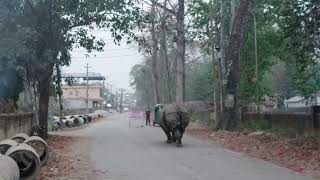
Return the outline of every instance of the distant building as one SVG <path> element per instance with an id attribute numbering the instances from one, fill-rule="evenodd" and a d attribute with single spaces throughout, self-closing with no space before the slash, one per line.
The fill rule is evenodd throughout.
<path id="1" fill-rule="evenodd" d="M 301 96 L 296 96 L 291 98 L 287 100 L 285 100 L 285 104 L 287 108 L 295 108 L 306 107 L 311 106 L 320 105 L 320 92 L 312 94 L 310 98 L 308 99 L 305 98 Z"/>
<path id="2" fill-rule="evenodd" d="M 296 96 L 294 97 L 293 97 L 287 100 L 285 100 L 285 104 L 287 108 L 292 108 L 307 107 L 307 101 L 304 97 L 300 96 Z"/>
<path id="3" fill-rule="evenodd" d="M 87 86 L 64 86 L 62 87 L 63 95 L 63 103 L 65 108 L 68 109 L 85 109 L 86 107 L 86 101 L 87 95 L 86 97 L 87 90 Z M 104 99 L 101 96 L 101 92 L 103 88 L 102 86 L 89 86 L 88 93 L 88 105 L 90 109 L 93 108 L 100 108 L 102 105 Z"/>

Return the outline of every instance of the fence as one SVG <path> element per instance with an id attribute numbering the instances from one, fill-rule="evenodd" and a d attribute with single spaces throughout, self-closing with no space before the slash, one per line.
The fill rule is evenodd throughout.
<path id="1" fill-rule="evenodd" d="M 145 119 L 144 118 L 144 112 L 142 111 L 135 110 L 137 111 L 129 111 L 128 115 L 129 127 L 142 127 L 144 124 Z"/>
<path id="2" fill-rule="evenodd" d="M 320 106 L 314 106 L 309 108 L 301 109 L 298 111 L 275 111 L 266 113 L 248 112 L 243 111 L 242 116 L 242 121 L 245 126 L 249 126 L 255 124 L 260 124 L 260 127 L 256 128 L 273 129 L 286 129 L 293 132 L 297 134 L 302 134 L 318 132 L 320 129 L 319 124 L 320 126 Z"/>
<path id="3" fill-rule="evenodd" d="M 23 133 L 30 134 L 32 128 L 34 124 L 34 114 L 32 113 L 23 113 L 19 114 L 0 114 L 0 140 L 6 139 L 9 138 L 18 133 Z"/>

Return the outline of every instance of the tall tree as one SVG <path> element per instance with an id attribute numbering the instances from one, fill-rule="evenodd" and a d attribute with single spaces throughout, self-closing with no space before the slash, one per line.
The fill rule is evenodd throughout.
<path id="1" fill-rule="evenodd" d="M 171 83 L 170 69 L 169 62 L 167 46 L 167 30 L 168 30 L 167 26 L 167 22 L 166 22 L 168 18 L 167 19 L 168 14 L 166 10 L 163 10 L 163 12 L 161 15 L 160 35 L 160 49 L 163 63 L 164 67 L 164 73 L 165 85 L 167 89 L 167 102 L 171 103 L 172 102 Z M 165 0 L 164 5 L 164 7 L 167 7 L 167 0 Z"/>
<path id="2" fill-rule="evenodd" d="M 230 72 L 228 76 L 227 89 L 226 88 L 227 94 L 227 101 L 230 101 L 226 104 L 225 115 L 223 119 L 218 127 L 224 129 L 233 129 L 239 124 L 240 118 L 239 116 L 240 112 L 239 93 L 238 91 L 240 79 L 240 54 L 241 50 L 244 40 L 244 33 L 248 23 L 248 19 L 250 15 L 251 0 L 240 0 L 239 6 L 237 9 L 232 28 L 231 33 L 228 50 L 228 54 L 227 58 L 231 64 Z"/>
<path id="3" fill-rule="evenodd" d="M 185 25 L 185 1 L 183 0 L 178 0 L 177 3 L 177 10 L 168 8 L 160 3 L 159 3 L 154 0 L 150 0 L 151 2 L 155 4 L 159 7 L 165 10 L 169 13 L 170 13 L 176 17 L 176 25 L 177 33 L 176 40 L 177 46 L 176 67 L 176 103 L 179 104 L 183 103 L 185 98 L 185 49 L 186 43 L 185 30 L 186 32 Z M 168 2 L 171 4 L 170 0 Z"/>
<path id="4" fill-rule="evenodd" d="M 159 77 L 157 69 L 158 59 L 158 52 L 159 48 L 158 46 L 159 34 L 156 30 L 156 6 L 154 2 L 152 2 L 151 13 L 150 12 L 151 20 L 151 24 L 150 31 L 152 39 L 152 68 L 153 84 L 153 89 L 154 93 L 155 103 L 158 104 L 160 103 L 159 84 Z"/>
<path id="5" fill-rule="evenodd" d="M 186 44 L 185 33 L 185 4 L 184 0 L 178 0 L 178 9 L 176 14 L 177 20 L 177 57 L 176 82 L 176 103 L 179 104 L 183 103 L 185 98 L 185 48 Z"/>

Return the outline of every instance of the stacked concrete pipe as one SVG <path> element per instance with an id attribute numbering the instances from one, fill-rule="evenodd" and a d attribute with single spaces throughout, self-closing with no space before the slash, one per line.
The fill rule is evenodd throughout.
<path id="1" fill-rule="evenodd" d="M 20 175 L 19 168 L 17 164 L 13 159 L 9 157 L 4 155 L 0 155 L 0 172 L 1 180 L 18 180 L 20 179 Z"/>
<path id="2" fill-rule="evenodd" d="M 74 127 L 74 118 L 71 118 L 71 116 L 66 116 L 62 118 L 62 122 L 66 125 L 65 126 L 69 128 Z"/>
<path id="3" fill-rule="evenodd" d="M 32 180 L 36 179 L 39 175 L 42 167 L 47 163 L 49 156 L 48 146 L 46 142 L 41 138 L 37 136 L 32 136 L 30 137 L 24 133 L 20 133 L 12 137 L 12 139 L 7 139 L 0 142 L 0 153 L 9 157 L 14 160 L 19 173 L 20 179 L 25 180 Z M 0 170 L 0 177 L 5 177 L 8 175 Z M 42 151 L 37 152 L 36 149 L 40 144 Z M 10 178 L 8 180 L 13 180 L 16 178 Z M 0 165 L 1 168 L 1 162 Z"/>
<path id="4" fill-rule="evenodd" d="M 89 123 L 102 117 L 102 115 L 98 114 L 86 114 L 84 115 L 76 115 L 66 116 L 62 117 L 61 121 L 59 120 L 61 119 L 55 116 L 54 115 L 52 127 L 53 131 L 60 129 L 62 129 L 66 127 L 69 128 L 81 126 L 81 125 Z"/>

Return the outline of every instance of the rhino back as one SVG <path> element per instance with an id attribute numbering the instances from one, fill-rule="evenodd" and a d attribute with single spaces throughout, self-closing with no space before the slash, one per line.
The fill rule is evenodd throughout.
<path id="1" fill-rule="evenodd" d="M 168 104 L 170 105 L 165 106 L 164 110 L 163 108 L 162 116 L 165 115 L 165 118 L 164 118 L 168 127 L 172 130 L 181 123 L 182 127 L 184 128 L 188 126 L 190 120 L 190 116 L 186 108 L 182 105 L 172 104 Z M 183 116 L 182 117 L 182 122 L 179 122 L 179 115 Z"/>

